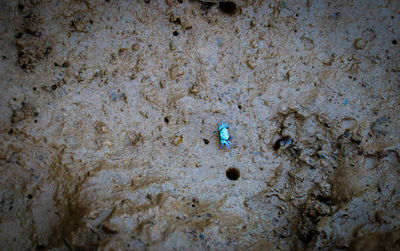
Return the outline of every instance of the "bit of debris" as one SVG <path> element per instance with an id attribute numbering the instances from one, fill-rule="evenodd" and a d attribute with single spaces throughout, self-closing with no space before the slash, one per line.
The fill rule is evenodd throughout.
<path id="1" fill-rule="evenodd" d="M 96 121 L 94 124 L 94 126 L 97 132 L 101 134 L 104 134 L 109 133 L 109 130 L 105 123 L 101 121 Z"/>
<path id="2" fill-rule="evenodd" d="M 22 103 L 22 107 L 19 109 L 14 111 L 12 115 L 11 120 L 12 123 L 16 123 L 24 120 L 28 118 L 29 117 L 38 116 L 38 114 L 39 114 L 37 110 L 33 105 L 25 103 Z"/>

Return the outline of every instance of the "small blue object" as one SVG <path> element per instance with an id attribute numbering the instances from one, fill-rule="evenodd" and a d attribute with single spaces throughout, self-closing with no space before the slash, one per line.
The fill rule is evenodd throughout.
<path id="1" fill-rule="evenodd" d="M 385 116 L 383 117 L 378 120 L 379 122 L 383 122 L 387 120 L 387 117 Z"/>
<path id="2" fill-rule="evenodd" d="M 112 101 L 116 101 L 117 99 L 117 94 L 114 92 L 112 92 L 111 95 L 111 99 Z"/>
<path id="3" fill-rule="evenodd" d="M 344 101 L 344 105 L 347 106 L 348 104 L 348 100 L 346 98 Z"/>
<path id="4" fill-rule="evenodd" d="M 199 236 L 201 240 L 205 240 L 203 239 L 205 238 L 203 234 L 200 234 Z"/>
<path id="5" fill-rule="evenodd" d="M 280 143 L 281 146 L 286 147 L 290 146 L 293 142 L 292 138 L 288 137 L 284 137 Z"/>
<path id="6" fill-rule="evenodd" d="M 232 137 L 230 137 L 228 129 L 229 127 L 228 123 L 224 122 L 223 121 L 220 125 L 219 123 L 219 131 L 220 135 L 221 149 L 225 144 L 229 149 L 231 144 L 232 146 L 232 144 L 229 140 L 234 138 Z"/>

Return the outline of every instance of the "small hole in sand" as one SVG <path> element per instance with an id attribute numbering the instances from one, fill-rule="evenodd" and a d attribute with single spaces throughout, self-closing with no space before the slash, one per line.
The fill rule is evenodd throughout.
<path id="1" fill-rule="evenodd" d="M 233 2 L 219 2 L 219 9 L 223 12 L 227 14 L 230 14 L 231 15 L 235 13 L 237 9 L 236 4 Z"/>
<path id="2" fill-rule="evenodd" d="M 226 175 L 229 180 L 238 180 L 240 176 L 240 172 L 239 169 L 235 168 L 230 168 L 226 171 Z"/>

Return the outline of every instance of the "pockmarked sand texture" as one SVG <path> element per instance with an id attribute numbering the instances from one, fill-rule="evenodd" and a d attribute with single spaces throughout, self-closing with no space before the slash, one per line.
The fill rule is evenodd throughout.
<path id="1" fill-rule="evenodd" d="M 281 1 L 107 0 L 0 0 L 0 246 L 2 250 L 340 250 L 400 250 L 400 1 Z M 219 125 L 228 122 L 232 145 L 221 148 Z"/>

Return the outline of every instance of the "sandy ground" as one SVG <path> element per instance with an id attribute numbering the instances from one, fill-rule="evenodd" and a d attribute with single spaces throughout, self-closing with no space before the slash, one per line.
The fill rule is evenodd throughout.
<path id="1" fill-rule="evenodd" d="M 53 249 L 58 250 L 240 250 L 311 249 L 400 250 L 400 1 L 239 1 L 224 3 L 209 3 L 185 0 L 107 1 L 1 0 L 0 22 L 0 246 L 5 250 Z M 229 122 L 233 147 L 220 149 L 218 123 L 223 121 Z"/>

